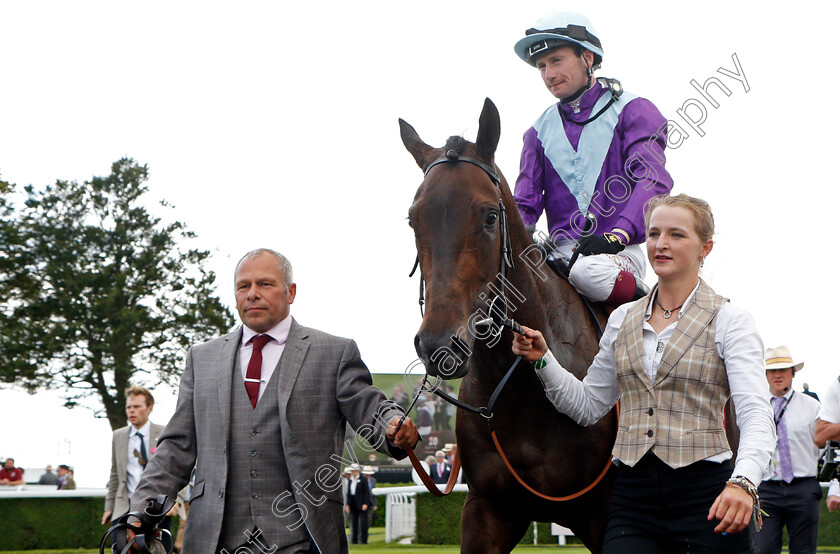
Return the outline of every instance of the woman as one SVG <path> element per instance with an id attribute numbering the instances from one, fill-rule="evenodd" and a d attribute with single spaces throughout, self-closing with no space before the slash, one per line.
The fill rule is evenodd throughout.
<path id="1" fill-rule="evenodd" d="M 645 214 L 647 256 L 659 280 L 648 297 L 619 307 L 611 315 L 597 354 L 582 383 L 561 367 L 552 355 L 541 332 L 527 328 L 514 338 L 513 351 L 533 363 L 549 398 L 557 408 L 585 426 L 599 421 L 620 398 L 620 420 L 613 454 L 618 467 L 604 544 L 604 553 L 743 552 L 749 550 L 749 534 L 740 532 L 746 527 L 758 507 L 757 485 L 775 447 L 775 434 L 763 364 L 763 344 L 751 316 L 719 296 L 699 277 L 700 268 L 713 246 L 714 220 L 707 202 L 681 194 L 651 199 Z M 724 429 L 724 407 L 730 395 L 734 403 L 741 436 L 734 471 Z"/>

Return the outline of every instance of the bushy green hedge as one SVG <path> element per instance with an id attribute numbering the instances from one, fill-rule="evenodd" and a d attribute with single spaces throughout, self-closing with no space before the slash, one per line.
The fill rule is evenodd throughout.
<path id="1" fill-rule="evenodd" d="M 32 498 L 5 498 L 0 497 L 0 519 L 2 523 L 2 532 L 0 532 L 0 551 L 16 550 L 98 548 L 102 537 L 109 527 L 100 524 L 103 511 L 104 497 Z M 173 533 L 177 530 L 178 519 L 173 517 Z"/>
<path id="2" fill-rule="evenodd" d="M 420 493 L 416 495 L 416 532 L 414 542 L 420 544 L 460 544 L 461 533 L 460 529 L 462 509 L 466 498 L 467 492 L 452 492 L 446 497 L 436 497 L 428 493 Z"/>
<path id="3" fill-rule="evenodd" d="M 415 544 L 460 544 L 461 534 L 460 526 L 462 509 L 466 498 L 466 492 L 454 492 L 446 497 L 436 497 L 427 493 L 420 493 L 416 495 L 417 518 L 415 540 Z M 825 492 L 821 504 L 818 542 L 818 546 L 840 546 L 840 513 L 829 513 L 825 504 Z M 550 533 L 550 523 L 538 523 L 538 544 L 557 544 L 558 538 Z M 520 544 L 533 544 L 533 525 L 530 525 Z M 579 543 L 579 540 L 573 537 L 567 537 L 568 544 Z M 785 531 L 783 544 L 787 545 L 787 535 Z M 384 497 L 379 500 L 384 507 Z"/>
<path id="4" fill-rule="evenodd" d="M 98 548 L 100 540 L 107 527 L 100 524 L 105 498 L 77 497 L 68 498 L 0 498 L 3 531 L 0 535 L 0 550 L 58 549 L 63 548 Z"/>

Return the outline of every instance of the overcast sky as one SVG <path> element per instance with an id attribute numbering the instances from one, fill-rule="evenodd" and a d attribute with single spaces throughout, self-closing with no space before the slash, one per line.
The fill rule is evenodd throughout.
<path id="1" fill-rule="evenodd" d="M 302 2 L 45 2 L 16 0 L 0 2 L 0 176 L 13 183 L 43 186 L 59 179 L 84 180 L 109 173 L 111 162 L 127 155 L 150 167 L 150 200 L 166 199 L 176 207 L 160 216 L 185 222 L 199 237 L 192 245 L 212 251 L 220 296 L 232 304 L 232 264 L 248 249 L 265 246 L 284 252 L 293 261 L 299 294 L 291 311 L 301 323 L 355 339 L 374 372 L 400 372 L 414 360 L 413 337 L 419 324 L 416 280 L 407 277 L 416 253 L 405 213 L 423 176 L 400 142 L 397 118 L 408 120 L 428 143 L 438 147 L 453 133 L 474 139 L 483 99 L 490 96 L 500 111 L 503 130 L 496 161 L 512 186 L 517 174 L 522 134 L 553 100 L 534 70 L 514 55 L 513 45 L 544 12 L 576 6 L 544 1 Z M 702 273 L 716 291 L 752 312 L 767 346 L 788 345 L 805 367 L 793 383 L 798 391 L 805 380 L 819 393 L 839 372 L 832 314 L 837 311 L 837 235 L 834 213 L 840 194 L 833 170 L 838 122 L 835 28 L 840 10 L 835 3 L 806 0 L 779 10 L 760 2 L 603 2 L 582 4 L 604 45 L 604 64 L 598 75 L 619 78 L 627 90 L 652 100 L 689 138 L 666 154 L 675 189 L 710 201 L 717 223 L 716 245 Z M 0 456 L 14 456 L 26 468 L 66 462 L 75 465 L 80 486 L 105 486 L 110 462 L 110 431 L 105 420 L 93 420 L 88 410 L 66 410 L 55 393 L 33 396 L 7 389 L 0 391 Z M 165 423 L 175 407 L 175 391 L 160 388 L 153 421 Z M 717 76 L 731 94 L 712 86 L 716 109 L 691 85 Z M 695 130 L 678 113 L 700 119 L 700 104 L 707 119 Z M 737 72 L 736 57 L 744 80 L 725 75 Z"/>

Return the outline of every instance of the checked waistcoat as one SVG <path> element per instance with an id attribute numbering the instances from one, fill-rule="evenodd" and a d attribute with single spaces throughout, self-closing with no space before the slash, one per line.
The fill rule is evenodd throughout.
<path id="1" fill-rule="evenodd" d="M 701 279 L 697 291 L 686 305 L 674 331 L 666 346 L 653 384 L 645 371 L 642 361 L 644 357 L 642 327 L 653 292 L 630 307 L 618 333 L 615 345 L 616 374 L 621 393 L 620 419 L 613 455 L 625 464 L 633 466 L 651 449 L 655 455 L 672 468 L 679 468 L 729 450 L 724 428 L 724 409 L 730 393 L 725 364 L 718 355 L 715 343 L 716 318 L 721 306 L 729 300 L 719 296 Z"/>
<path id="2" fill-rule="evenodd" d="M 233 549 L 246 543 L 248 537 L 244 532 L 259 529 L 263 538 L 269 541 L 268 546 L 282 547 L 305 539 L 306 535 L 302 525 L 295 529 L 288 529 L 302 518 L 293 507 L 294 500 L 282 445 L 278 397 L 279 367 L 274 373 L 256 407 L 252 407 L 239 368 L 232 372 L 230 440 L 228 450 L 229 466 L 223 520 L 219 546 L 227 548 L 233 554 Z"/>

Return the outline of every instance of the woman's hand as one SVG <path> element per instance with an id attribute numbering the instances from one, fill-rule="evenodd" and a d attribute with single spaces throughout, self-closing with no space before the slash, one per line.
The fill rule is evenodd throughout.
<path id="1" fill-rule="evenodd" d="M 548 352 L 548 346 L 541 332 L 522 326 L 523 334 L 514 333 L 514 339 L 512 347 L 514 354 L 521 356 L 527 361 L 534 362 L 542 358 Z"/>
<path id="2" fill-rule="evenodd" d="M 719 519 L 720 523 L 713 529 L 717 533 L 737 533 L 741 531 L 748 525 L 753 512 L 753 499 L 745 490 L 727 485 L 714 502 L 708 514 L 707 520 Z"/>

